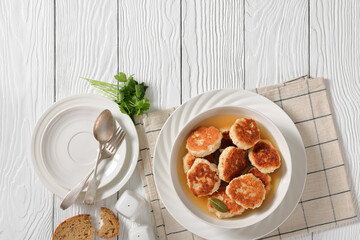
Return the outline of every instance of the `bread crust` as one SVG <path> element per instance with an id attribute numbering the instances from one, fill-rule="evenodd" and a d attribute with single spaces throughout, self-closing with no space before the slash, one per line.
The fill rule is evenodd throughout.
<path id="1" fill-rule="evenodd" d="M 89 229 L 92 229 L 92 235 L 94 235 L 95 230 L 93 226 L 91 224 L 91 215 L 87 214 L 82 214 L 78 215 L 71 217 L 67 219 L 61 223 L 59 225 L 54 232 L 52 240 L 56 240 L 57 239 L 56 236 L 59 232 L 62 227 L 66 224 L 75 219 L 79 219 L 83 218 L 85 220 L 90 220 L 90 224 L 91 228 Z"/>
<path id="2" fill-rule="evenodd" d="M 104 218 L 103 218 L 105 214 L 111 218 L 113 225 L 111 225 L 115 227 L 115 229 L 112 235 L 106 235 L 102 233 L 102 230 L 104 230 L 105 224 L 105 222 L 98 232 L 98 236 L 101 238 L 109 239 L 113 238 L 118 235 L 119 231 L 119 222 L 117 218 L 113 212 L 109 209 L 104 207 L 101 207 L 100 210 L 101 214 L 100 214 L 102 219 L 104 220 Z"/>

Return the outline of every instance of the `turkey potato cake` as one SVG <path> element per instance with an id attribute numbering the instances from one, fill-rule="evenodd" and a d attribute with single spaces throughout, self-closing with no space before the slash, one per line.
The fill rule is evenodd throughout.
<path id="1" fill-rule="evenodd" d="M 251 209 L 258 208 L 262 203 L 265 198 L 265 187 L 261 180 L 250 173 L 243 175 L 232 180 L 226 188 L 226 194 L 234 201 L 246 209 L 251 208 Z"/>
<path id="2" fill-rule="evenodd" d="M 203 127 L 201 126 L 194 130 L 189 136 L 186 141 L 186 147 L 191 154 L 196 157 L 203 157 L 209 155 L 214 152 L 220 147 L 222 138 L 222 134 L 221 134 L 220 130 L 214 127 Z"/>
<path id="3" fill-rule="evenodd" d="M 229 135 L 232 141 L 237 147 L 241 149 L 246 150 L 250 148 L 256 144 L 260 139 L 260 130 L 254 120 L 249 118 L 240 118 L 235 121 L 235 123 L 231 126 L 230 130 Z"/>
<path id="4" fill-rule="evenodd" d="M 190 169 L 187 173 L 187 183 L 189 187 L 192 192 L 196 197 L 200 197 L 210 195 L 217 191 L 219 189 L 221 181 L 218 175 L 218 170 L 216 165 L 211 163 L 205 159 L 197 158 L 194 163 Z"/>
<path id="5" fill-rule="evenodd" d="M 251 163 L 256 168 L 263 173 L 270 173 L 274 171 L 278 168 L 280 167 L 281 163 L 279 154 L 276 148 L 274 148 L 270 141 L 264 140 L 262 140 L 255 144 L 255 146 L 251 149 L 250 150 L 248 156 Z"/>

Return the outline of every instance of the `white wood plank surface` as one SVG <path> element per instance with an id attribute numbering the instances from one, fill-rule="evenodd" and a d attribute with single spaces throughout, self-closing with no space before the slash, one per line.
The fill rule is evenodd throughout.
<path id="1" fill-rule="evenodd" d="M 116 0 L 109 0 L 101 1 L 91 0 L 87 1 L 77 0 L 57 0 L 55 5 L 56 21 L 56 101 L 73 94 L 92 92 L 93 90 L 85 80 L 80 79 L 80 76 L 108 82 L 115 81 L 113 77 L 117 72 L 117 4 Z"/>
<path id="2" fill-rule="evenodd" d="M 243 1 L 231 0 L 221 1 L 213 0 L 209 1 L 203 0 L 199 1 L 195 0 L 184 0 L 182 3 L 182 100 L 185 101 L 192 97 L 204 92 L 216 89 L 227 88 L 244 88 L 244 68 L 243 70 L 244 58 L 243 27 L 244 11 Z"/>
<path id="3" fill-rule="evenodd" d="M 310 72 L 311 76 L 324 76 L 330 88 L 331 98 L 333 105 L 334 114 L 338 129 L 339 136 L 342 143 L 343 151 L 349 176 L 349 182 L 352 187 L 354 200 L 358 211 L 359 211 L 360 191 L 360 166 L 358 161 L 360 157 L 360 130 L 359 126 L 360 118 L 360 50 L 358 46 L 360 41 L 360 6 L 359 1 L 354 0 L 350 1 L 320 0 L 310 1 Z M 348 226 L 336 228 L 332 230 L 314 234 L 314 239 L 359 239 L 360 233 L 360 222 Z"/>
<path id="4" fill-rule="evenodd" d="M 302 76 L 307 75 L 309 70 L 308 67 L 308 0 L 292 0 L 288 1 L 276 0 L 265 1 L 257 0 L 245 0 L 245 7 L 245 87 L 248 89 L 279 83 Z"/>
<path id="5" fill-rule="evenodd" d="M 54 74 L 53 47 L 53 1 L 0 1 L 0 110 L 1 114 L 0 123 L 0 239 L 50 239 L 52 235 L 52 195 L 44 186 L 36 175 L 32 166 L 30 143 L 33 128 L 43 112 L 53 101 L 53 78 Z"/>
<path id="6" fill-rule="evenodd" d="M 180 0 L 155 0 L 151 1 L 133 0 L 119 0 L 119 70 L 131 74 L 135 74 L 136 79 L 151 86 L 146 93 L 151 102 L 151 110 L 162 109 L 180 105 L 180 4 Z"/>

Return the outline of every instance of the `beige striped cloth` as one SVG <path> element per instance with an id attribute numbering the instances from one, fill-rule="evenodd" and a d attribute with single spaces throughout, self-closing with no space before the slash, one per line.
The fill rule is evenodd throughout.
<path id="1" fill-rule="evenodd" d="M 351 222 L 357 219 L 356 213 L 341 151 L 327 94 L 326 86 L 323 78 L 312 78 L 302 77 L 282 84 L 251 90 L 273 101 L 285 111 L 295 123 L 302 137 L 306 149 L 308 165 L 306 186 L 301 199 L 292 215 L 278 228 L 264 237 L 263 239 L 281 239 L 325 229 Z M 203 239 L 188 231 L 173 219 L 159 198 L 154 181 L 152 169 L 152 163 L 155 144 L 159 133 L 163 125 L 175 108 L 152 112 L 136 119 L 136 126 L 140 141 L 140 153 L 137 167 L 141 175 L 143 186 L 153 213 L 158 239 L 178 240 L 195 239 Z"/>

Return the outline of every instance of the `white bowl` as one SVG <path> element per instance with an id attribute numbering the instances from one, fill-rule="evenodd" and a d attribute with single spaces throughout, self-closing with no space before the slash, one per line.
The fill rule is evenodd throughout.
<path id="1" fill-rule="evenodd" d="M 191 213 L 197 218 L 210 224 L 224 228 L 241 228 L 255 224 L 268 216 L 278 207 L 283 200 L 286 193 L 288 191 L 291 177 L 291 170 L 292 166 L 291 161 L 291 157 L 289 149 L 285 139 L 280 131 L 273 122 L 262 114 L 254 110 L 248 108 L 228 106 L 218 107 L 201 113 L 188 122 L 178 135 L 171 150 L 170 165 L 170 173 L 173 186 L 180 200 Z M 278 148 L 281 158 L 281 167 L 278 169 L 280 178 L 277 188 L 271 199 L 267 199 L 262 206 L 249 214 L 243 216 L 226 219 L 218 219 L 217 217 L 198 208 L 187 195 L 184 188 L 187 184 L 181 184 L 179 180 L 178 169 L 179 152 L 188 135 L 205 120 L 218 115 L 231 115 L 229 114 L 242 116 L 254 119 L 258 123 L 270 134 Z"/>

